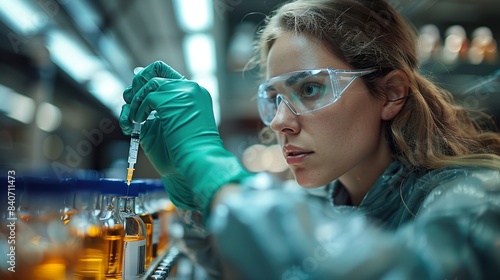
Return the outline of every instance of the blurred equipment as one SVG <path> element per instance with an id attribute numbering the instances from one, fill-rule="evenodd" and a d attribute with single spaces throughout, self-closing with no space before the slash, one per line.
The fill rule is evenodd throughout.
<path id="1" fill-rule="evenodd" d="M 443 61 L 447 63 L 453 63 L 458 62 L 465 59 L 466 57 L 469 45 L 469 41 L 465 30 L 462 26 L 458 25 L 453 25 L 446 30 L 445 35 L 446 36 L 443 50 L 442 57 Z"/>
<path id="2" fill-rule="evenodd" d="M 479 27 L 473 31 L 472 35 L 471 46 L 468 52 L 468 56 L 469 60 L 472 64 L 480 64 L 485 62 L 488 63 L 493 64 L 497 63 L 497 43 L 493 36 L 491 29 L 487 27 Z"/>
<path id="3" fill-rule="evenodd" d="M 427 60 L 432 60 L 437 58 L 441 49 L 442 44 L 441 39 L 440 32 L 437 26 L 433 24 L 428 24 L 421 27 L 419 36 L 418 40 L 418 44 L 419 58 L 422 63 L 429 61 Z"/>

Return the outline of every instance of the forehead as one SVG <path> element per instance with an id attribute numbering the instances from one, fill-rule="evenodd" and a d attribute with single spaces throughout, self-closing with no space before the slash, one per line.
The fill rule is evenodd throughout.
<path id="1" fill-rule="evenodd" d="M 306 36 L 289 32 L 278 38 L 276 40 L 271 48 L 267 58 L 267 79 L 281 75 L 290 72 L 299 70 L 323 68 L 346 69 L 351 69 L 350 66 L 332 54 L 322 45 Z"/>

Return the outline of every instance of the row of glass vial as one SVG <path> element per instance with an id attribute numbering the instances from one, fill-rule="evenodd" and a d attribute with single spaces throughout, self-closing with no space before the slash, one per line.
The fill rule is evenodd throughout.
<path id="1" fill-rule="evenodd" d="M 43 178 L 19 178 L 16 184 L 16 204 L 15 219 L 9 211 L 2 211 L 3 225 L 15 224 L 14 237 L 7 227 L 2 227 L 0 245 L 9 249 L 13 246 L 15 255 L 9 258 L 14 260 L 15 271 L 10 270 L 11 264 L 2 264 L 1 271 L 3 279 L 133 279 L 143 274 L 156 255 L 162 254 L 168 247 L 168 224 L 174 208 L 168 199 L 161 183 L 157 181 L 133 181 L 129 189 L 124 181 L 104 179 L 98 180 L 79 180 L 71 179 L 60 181 Z"/>

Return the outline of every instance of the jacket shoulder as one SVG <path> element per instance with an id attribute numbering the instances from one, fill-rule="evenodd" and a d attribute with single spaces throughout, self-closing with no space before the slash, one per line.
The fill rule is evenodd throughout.
<path id="1" fill-rule="evenodd" d="M 500 208 L 500 170 L 480 167 L 452 167 L 431 171 L 426 177 L 430 177 L 423 180 L 436 185 L 425 199 L 419 212 L 423 214 L 431 210 L 439 210 L 442 212 L 447 210 L 472 208 L 474 207 L 492 205 Z"/>

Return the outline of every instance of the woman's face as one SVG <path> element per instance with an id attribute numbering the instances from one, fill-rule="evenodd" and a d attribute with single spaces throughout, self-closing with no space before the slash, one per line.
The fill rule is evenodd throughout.
<path id="1" fill-rule="evenodd" d="M 375 163 L 382 150 L 381 131 L 381 113 L 383 101 L 372 96 L 361 78 L 357 78 L 347 89 L 339 100 L 325 108 L 303 115 L 296 115 L 281 101 L 277 113 L 270 126 L 277 135 L 285 157 L 299 184 L 304 187 L 318 187 L 326 184 L 354 170 L 359 174 L 360 168 L 370 168 L 370 164 Z M 287 33 L 275 41 L 269 53 L 267 60 L 267 78 L 275 77 L 292 71 L 317 68 L 352 69 L 352 67 L 331 54 L 319 44 L 305 36 Z"/>

